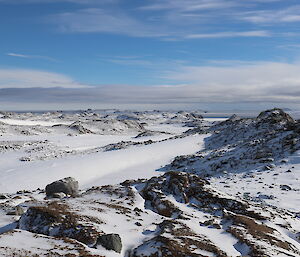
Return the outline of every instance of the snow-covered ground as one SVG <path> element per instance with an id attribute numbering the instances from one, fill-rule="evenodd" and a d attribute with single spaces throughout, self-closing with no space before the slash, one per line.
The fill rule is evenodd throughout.
<path id="1" fill-rule="evenodd" d="M 32 120 L 25 119 L 27 120 L 13 119 L 8 119 L 0 118 L 0 121 L 6 124 L 11 125 L 17 125 L 30 126 L 34 126 L 38 125 L 43 126 L 53 126 L 59 124 L 71 125 L 70 124 L 70 122 L 64 122 L 44 121 L 40 120 L 36 121 Z"/>
<path id="2" fill-rule="evenodd" d="M 102 152 L 85 155 L 71 156 L 66 158 L 32 162 L 20 162 L 19 159 L 25 153 L 21 152 L 8 152 L 3 154 L 0 163 L 0 189 L 2 193 L 8 192 L 11 193 L 20 190 L 42 188 L 49 183 L 63 177 L 71 176 L 77 179 L 82 187 L 119 183 L 127 179 L 148 178 L 159 174 L 156 170 L 170 162 L 175 156 L 186 154 L 191 154 L 202 148 L 205 136 L 201 135 L 195 135 L 187 137 L 175 139 L 156 143 L 149 145 L 133 146 L 128 149 L 123 149 L 115 151 Z M 81 135 L 73 139 L 77 142 L 81 140 Z M 115 137 L 113 141 L 118 141 Z"/>
<path id="3" fill-rule="evenodd" d="M 262 171 L 254 170 L 244 173 L 232 173 L 217 177 L 212 177 L 210 180 L 215 187 L 231 195 L 239 197 L 254 200 L 252 201 L 262 202 L 288 210 L 295 212 L 300 212 L 300 150 L 285 160 L 287 163 L 279 163 L 274 169 Z M 287 191 L 282 188 L 287 186 L 288 186 Z"/>
<path id="4" fill-rule="evenodd" d="M 202 118 L 200 112 L 120 111 L 115 110 L 98 112 L 89 110 L 80 112 L 18 113 L 2 113 L 0 120 L 0 256 L 67 256 L 124 257 L 245 256 L 295 256 L 300 256 L 300 146 L 300 124 L 280 110 L 265 111 L 255 118 L 242 119 L 234 115 L 228 119 L 216 114 L 211 118 Z M 79 182 L 80 193 L 71 198 L 63 194 L 54 199 L 45 197 L 45 185 L 66 177 L 72 177 Z M 103 235 L 114 241 L 114 250 L 109 250 L 109 246 L 100 242 Z"/>

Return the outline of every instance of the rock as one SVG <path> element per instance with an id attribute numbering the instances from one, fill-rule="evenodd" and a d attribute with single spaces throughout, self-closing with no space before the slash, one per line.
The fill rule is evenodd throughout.
<path id="1" fill-rule="evenodd" d="M 289 114 L 285 113 L 282 109 L 277 108 L 273 108 L 275 109 L 267 110 L 262 112 L 258 115 L 257 119 L 265 122 L 276 123 L 294 124 L 295 122 L 295 121 Z"/>
<path id="2" fill-rule="evenodd" d="M 122 242 L 120 236 L 117 234 L 106 234 L 98 237 L 97 244 L 102 246 L 106 249 L 108 250 L 112 250 L 118 253 L 121 253 L 122 247 Z"/>
<path id="3" fill-rule="evenodd" d="M 72 195 L 70 196 L 74 197 L 78 195 L 78 181 L 71 177 L 69 177 L 53 182 L 52 183 L 47 185 L 45 189 L 47 197 L 53 197 L 53 194 L 58 193 L 63 193 L 67 195 Z"/>
<path id="4" fill-rule="evenodd" d="M 271 164 L 270 165 L 266 165 L 264 168 L 264 170 L 274 170 L 275 166 L 276 165 Z"/>
<path id="5" fill-rule="evenodd" d="M 203 222 L 200 222 L 200 226 L 205 226 L 210 228 L 214 228 L 221 229 L 220 223 L 219 225 L 216 221 L 217 220 L 211 219 L 209 220 L 207 220 Z"/>
<path id="6" fill-rule="evenodd" d="M 273 154 L 269 149 L 259 149 L 256 154 L 254 158 L 255 159 L 261 159 L 266 158 L 264 159 L 270 158 L 274 155 Z"/>
<path id="7" fill-rule="evenodd" d="M 263 194 L 259 194 L 258 197 L 259 199 L 268 200 L 273 200 L 275 197 L 272 195 Z"/>
<path id="8" fill-rule="evenodd" d="M 20 216 L 25 213 L 24 212 L 24 211 L 22 207 L 18 206 L 15 207 L 15 208 L 7 213 L 7 215 L 15 215 Z"/>
<path id="9" fill-rule="evenodd" d="M 75 131 L 79 133 L 80 134 L 93 134 L 95 133 L 90 130 L 84 127 L 80 124 L 79 124 L 76 122 L 72 123 L 74 124 L 69 125 L 69 129 L 70 128 Z"/>
<path id="10" fill-rule="evenodd" d="M 237 116 L 239 115 L 234 114 L 227 120 L 233 121 L 231 122 L 237 121 L 241 119 L 241 117 Z"/>
<path id="11" fill-rule="evenodd" d="M 243 194 L 243 198 L 249 200 L 251 198 L 250 193 L 251 192 L 244 192 Z"/>
<path id="12" fill-rule="evenodd" d="M 285 191 L 289 191 L 293 189 L 289 186 L 287 185 L 280 185 L 280 189 Z"/>
<path id="13" fill-rule="evenodd" d="M 65 193 L 61 192 L 59 193 L 53 193 L 51 197 L 53 198 L 60 199 L 65 198 L 67 195 Z"/>
<path id="14" fill-rule="evenodd" d="M 31 161 L 30 157 L 21 157 L 19 160 L 23 162 L 30 162 Z"/>
<path id="15" fill-rule="evenodd" d="M 3 200 L 8 198 L 6 195 L 2 194 L 0 194 L 0 200 Z"/>
<path id="16" fill-rule="evenodd" d="M 66 204 L 61 201 L 50 201 L 44 205 L 33 206 L 28 208 L 27 212 L 22 215 L 18 222 L 18 228 L 24 230 L 29 231 L 33 233 L 41 234 L 54 237 L 74 239 L 91 247 L 95 245 L 98 237 L 101 233 L 94 224 L 98 222 L 97 220 L 93 220 L 93 223 L 82 222 L 84 215 L 78 215 Z"/>
<path id="17" fill-rule="evenodd" d="M 135 206 L 134 211 L 138 213 L 143 212 L 140 208 L 136 207 Z"/>
<path id="18" fill-rule="evenodd" d="M 264 158 L 266 159 L 262 159 L 258 162 L 263 163 L 267 163 L 274 162 L 274 159 L 272 158 Z"/>

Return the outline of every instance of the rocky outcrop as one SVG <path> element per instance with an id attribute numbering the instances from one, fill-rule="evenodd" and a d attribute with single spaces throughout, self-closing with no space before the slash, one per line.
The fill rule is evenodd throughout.
<path id="1" fill-rule="evenodd" d="M 243 172 L 254 169 L 263 170 L 266 164 L 271 164 L 276 161 L 282 159 L 300 149 L 300 134 L 299 132 L 300 124 L 294 120 L 291 116 L 279 109 L 273 109 L 261 113 L 255 118 L 250 118 L 244 119 L 234 116 L 227 120 L 212 126 L 208 131 L 212 134 L 205 141 L 205 149 L 193 155 L 188 156 L 176 157 L 170 165 L 166 166 L 164 170 L 173 170 L 186 171 L 199 174 L 203 176 L 226 172 Z"/>
<path id="2" fill-rule="evenodd" d="M 30 207 L 25 214 L 22 215 L 19 221 L 19 225 L 18 225 L 20 229 L 40 234 L 57 237 L 65 237 L 75 239 L 87 245 L 92 246 L 96 244 L 98 236 L 103 232 L 97 230 L 92 224 L 84 224 L 85 217 L 83 215 L 79 215 L 75 212 L 71 211 L 68 205 L 64 203 L 55 201 L 50 203 L 39 206 Z"/>
<path id="3" fill-rule="evenodd" d="M 289 234 L 292 238 L 296 231 L 286 226 L 287 232 L 277 228 L 278 224 L 286 224 L 286 220 L 291 220 L 292 216 L 286 212 L 279 214 L 278 210 L 267 209 L 249 202 L 240 200 L 220 192 L 211 186 L 209 182 L 198 175 L 180 172 L 169 172 L 161 176 L 133 181 L 126 181 L 120 185 L 110 185 L 91 188 L 76 198 L 65 198 L 61 200 L 45 200 L 41 202 L 30 203 L 28 210 L 19 219 L 18 228 L 29 232 L 54 238 L 64 238 L 81 242 L 84 246 L 93 248 L 92 252 L 105 249 L 119 253 L 125 252 L 126 256 L 135 257 L 149 256 L 153 257 L 164 256 L 168 257 L 197 256 L 231 256 L 227 251 L 228 247 L 236 248 L 240 255 L 272 257 L 282 253 L 288 256 L 299 256 L 299 250 L 292 240 L 288 240 Z M 128 243 L 127 233 L 131 233 L 131 237 L 136 239 L 134 243 Z M 224 239 L 225 247 L 219 244 L 219 237 Z M 228 244 L 234 242 L 234 246 Z M 123 243 L 127 248 L 123 249 Z"/>
<path id="4" fill-rule="evenodd" d="M 279 124 L 283 125 L 294 124 L 295 122 L 295 121 L 289 114 L 285 113 L 282 109 L 277 108 L 273 108 L 275 109 L 267 110 L 262 112 L 258 115 L 257 120 L 263 122 L 267 122 L 273 124 L 279 123 Z"/>
<path id="5" fill-rule="evenodd" d="M 194 232 L 187 226 L 183 223 L 179 221 L 175 220 L 166 220 L 158 225 L 159 229 L 159 233 L 151 239 L 146 241 L 141 245 L 131 251 L 129 255 L 131 257 L 140 257 L 144 256 L 153 257 L 157 257 L 161 256 L 168 257 L 183 257 L 187 256 L 194 257 L 204 257 L 209 255 L 204 255 L 197 253 L 197 249 L 205 252 L 211 256 L 227 257 L 228 255 L 217 246 L 213 244 L 210 240 Z"/>
<path id="6" fill-rule="evenodd" d="M 84 127 L 82 124 L 76 122 L 74 123 L 70 125 L 69 124 L 69 128 L 75 131 L 76 133 L 81 134 L 93 134 L 95 133 L 90 130 Z"/>
<path id="7" fill-rule="evenodd" d="M 174 197 L 178 202 L 186 204 L 191 204 L 196 208 L 215 215 L 223 215 L 224 210 L 231 211 L 236 213 L 243 214 L 260 219 L 264 218 L 259 214 L 252 211 L 248 210 L 249 207 L 247 203 L 231 198 L 211 188 L 209 182 L 196 175 L 186 173 L 168 172 L 162 176 L 151 178 L 140 192 L 140 193 L 145 200 L 145 205 L 149 208 L 163 216 L 170 217 L 178 217 L 182 216 L 182 212 L 175 204 L 168 200 L 169 196 Z"/>
<path id="8" fill-rule="evenodd" d="M 222 246 L 214 244 L 210 239 L 205 236 L 204 229 L 203 234 L 193 232 L 202 230 L 195 228 L 198 218 L 180 207 L 183 203 L 187 207 L 206 214 L 207 217 L 212 217 L 198 225 L 212 229 L 224 231 L 239 240 L 240 244 L 244 244 L 243 249 L 243 255 L 246 251 L 248 256 L 274 256 L 278 254 L 285 253 L 300 254 L 299 249 L 281 236 L 279 231 L 265 224 L 269 217 L 262 215 L 261 209 L 255 208 L 247 203 L 233 198 L 219 192 L 210 186 L 209 182 L 203 179 L 198 176 L 185 173 L 169 172 L 164 175 L 159 177 L 155 177 L 136 185 L 140 189 L 140 193 L 145 200 L 146 207 L 163 216 L 171 219 L 166 219 L 158 225 L 157 232 L 153 237 L 131 251 L 130 257 L 145 256 L 149 256 L 153 257 L 162 256 L 176 257 L 183 256 L 229 256 L 222 250 Z M 149 255 L 144 255 L 146 251 Z M 268 214 L 265 210 L 263 213 Z M 195 248 L 199 250 L 195 252 Z"/>

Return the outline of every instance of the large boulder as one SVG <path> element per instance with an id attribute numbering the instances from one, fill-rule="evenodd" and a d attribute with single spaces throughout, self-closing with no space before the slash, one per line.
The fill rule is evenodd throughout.
<path id="1" fill-rule="evenodd" d="M 48 184 L 45 189 L 47 197 L 54 197 L 52 196 L 58 193 L 63 193 L 70 196 L 75 197 L 78 195 L 78 181 L 71 177 L 68 177 L 63 179 L 50 183 L 52 184 Z"/>
<path id="2" fill-rule="evenodd" d="M 97 245 L 101 245 L 102 246 L 106 249 L 108 250 L 112 250 L 118 253 L 121 253 L 122 247 L 122 242 L 120 236 L 117 234 L 105 234 L 100 236 L 99 236 L 97 241 Z"/>

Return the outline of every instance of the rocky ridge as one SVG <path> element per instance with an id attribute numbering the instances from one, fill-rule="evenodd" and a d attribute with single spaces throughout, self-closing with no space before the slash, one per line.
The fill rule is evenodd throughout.
<path id="1" fill-rule="evenodd" d="M 206 132 L 211 134 L 205 141 L 205 149 L 194 155 L 177 157 L 171 164 L 165 167 L 165 170 L 174 170 L 185 171 L 198 174 L 204 176 L 215 175 L 219 173 L 247 171 L 255 169 L 267 169 L 275 163 L 294 153 L 300 149 L 300 123 L 278 108 L 260 113 L 257 118 L 240 118 L 235 115 L 223 122 L 221 122 L 202 132 Z M 199 129 L 194 131 L 199 133 Z"/>

